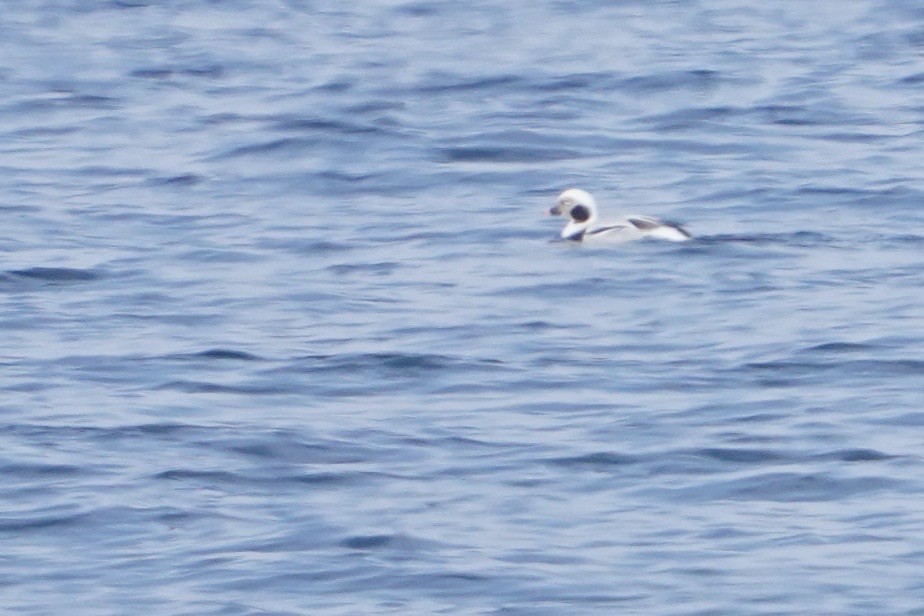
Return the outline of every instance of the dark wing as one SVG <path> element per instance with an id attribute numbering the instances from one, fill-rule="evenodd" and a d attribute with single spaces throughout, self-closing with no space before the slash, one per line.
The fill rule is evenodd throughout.
<path id="1" fill-rule="evenodd" d="M 626 219 L 639 230 L 651 230 L 663 225 L 660 221 L 651 218 L 633 217 Z"/>
<path id="2" fill-rule="evenodd" d="M 585 234 L 589 236 L 601 234 L 609 231 L 626 228 L 626 225 L 610 225 L 593 229 Z"/>
<path id="3" fill-rule="evenodd" d="M 648 231 L 661 227 L 667 227 L 675 229 L 684 236 L 688 238 L 692 237 L 690 233 L 678 223 L 658 220 L 650 218 L 638 217 L 632 217 L 627 219 L 632 225 L 641 230 Z"/>

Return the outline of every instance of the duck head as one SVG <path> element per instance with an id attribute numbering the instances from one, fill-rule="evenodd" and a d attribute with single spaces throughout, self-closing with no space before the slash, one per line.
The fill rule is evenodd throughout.
<path id="1" fill-rule="evenodd" d="M 585 231 L 597 221 L 597 209 L 594 197 L 589 193 L 580 189 L 573 188 L 564 191 L 559 195 L 556 203 L 549 211 L 549 215 L 567 215 L 570 219 L 561 233 L 561 238 L 578 241 L 582 239 Z"/>

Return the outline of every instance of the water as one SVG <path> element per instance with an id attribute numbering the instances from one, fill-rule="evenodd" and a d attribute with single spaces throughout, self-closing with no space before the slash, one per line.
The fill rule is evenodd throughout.
<path id="1" fill-rule="evenodd" d="M 1 18 L 0 329 L 0 606 L 14 614 L 790 614 L 924 614 L 924 358 L 922 160 L 924 13 L 917 2 L 880 0 L 757 3 L 740 0 L 648 2 L 328 2 L 23 0 L 6 7 Z M 684 220 L 698 239 L 689 244 L 645 243 L 600 251 L 555 241 L 562 221 L 541 215 L 568 185 L 592 190 L 604 208 Z"/>

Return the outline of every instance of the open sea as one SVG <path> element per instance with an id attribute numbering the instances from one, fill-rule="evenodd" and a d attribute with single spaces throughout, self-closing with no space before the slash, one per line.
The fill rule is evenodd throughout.
<path id="1" fill-rule="evenodd" d="M 25 616 L 488 615 L 507 616 L 924 615 L 924 5 L 918 0 L 673 0 L 431 1 L 225 0 L 20 0 L 3 4 L 0 28 L 0 613 Z M 683 222 L 696 239 L 682 244 L 648 241 L 601 249 L 558 240 L 563 220 L 544 216 L 560 190 L 574 186 L 592 191 L 605 213 L 646 214 Z"/>

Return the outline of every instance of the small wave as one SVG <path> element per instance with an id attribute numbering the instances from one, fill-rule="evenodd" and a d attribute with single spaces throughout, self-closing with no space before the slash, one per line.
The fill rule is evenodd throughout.
<path id="1" fill-rule="evenodd" d="M 795 379 L 803 379 L 817 373 L 839 371 L 855 376 L 883 376 L 901 374 L 917 375 L 924 374 L 924 360 L 906 359 L 860 359 L 856 360 L 830 361 L 826 362 L 814 361 L 785 361 L 752 362 L 744 365 L 746 369 L 765 372 L 789 374 Z"/>
<path id="2" fill-rule="evenodd" d="M 21 138 L 44 137 L 59 137 L 79 132 L 79 129 L 75 127 L 57 126 L 37 126 L 16 130 L 9 133 L 9 137 Z M 30 207 L 29 211 L 37 211 L 39 208 Z M 21 209 L 23 206 L 16 205 L 14 209 Z M 10 206 L 4 206 L 5 209 Z"/>
<path id="3" fill-rule="evenodd" d="M 271 118 L 272 124 L 271 129 L 282 132 L 329 133 L 348 135 L 364 135 L 388 132 L 382 126 L 354 123 L 345 121 L 311 117 L 306 118 L 302 117 L 284 115 Z"/>
<path id="4" fill-rule="evenodd" d="M 0 467 L 0 475 L 7 479 L 27 478 L 29 479 L 40 478 L 63 477 L 71 476 L 83 473 L 84 469 L 74 465 L 58 464 L 11 464 Z"/>
<path id="5" fill-rule="evenodd" d="M 192 77 L 216 79 L 223 77 L 226 72 L 222 66 L 218 65 L 206 65 L 208 66 L 176 68 L 168 67 L 159 67 L 143 68 L 134 70 L 129 73 L 130 76 L 138 78 L 158 80 L 164 80 L 176 77 Z"/>
<path id="6" fill-rule="evenodd" d="M 924 243 L 924 235 L 904 234 L 881 239 L 890 243 L 901 244 L 917 244 Z"/>
<path id="7" fill-rule="evenodd" d="M 193 354 L 187 357 L 197 358 L 223 360 L 258 361 L 262 361 L 261 357 L 246 352 L 229 349 L 216 348 Z"/>
<path id="8" fill-rule="evenodd" d="M 171 437 L 176 437 L 184 435 L 187 433 L 198 431 L 198 427 L 186 424 L 174 423 L 154 423 L 150 424 L 145 424 L 133 425 L 103 430 L 96 436 L 102 440 L 108 441 L 119 438 L 135 438 L 139 436 Z"/>
<path id="9" fill-rule="evenodd" d="M 155 479 L 166 480 L 204 480 L 211 484 L 228 483 L 235 483 L 240 481 L 241 477 L 240 475 L 226 471 L 214 471 L 183 469 L 171 469 L 169 470 L 160 472 L 153 476 Z"/>
<path id="10" fill-rule="evenodd" d="M 518 75 L 510 74 L 476 78 L 461 77 L 457 75 L 439 74 L 431 74 L 426 78 L 426 82 L 419 86 L 418 92 L 432 94 L 458 92 L 468 92 L 499 88 L 507 89 L 521 82 L 522 78 Z"/>
<path id="11" fill-rule="evenodd" d="M 69 515 L 59 515 L 37 516 L 26 518 L 0 518 L 0 532 L 10 532 L 21 533 L 36 530 L 44 530 L 66 526 L 73 526 L 84 523 L 88 515 L 84 513 L 78 513 Z"/>
<path id="12" fill-rule="evenodd" d="M 344 371 L 379 370 L 397 371 L 405 373 L 436 371 L 447 369 L 482 367 L 495 367 L 504 364 L 498 359 L 467 359 L 438 354 L 398 353 L 380 352 L 339 355 L 312 355 L 299 358 L 298 364 L 309 362 L 311 370 L 340 372 Z"/>
<path id="13" fill-rule="evenodd" d="M 453 147 L 445 148 L 441 151 L 445 159 L 451 162 L 483 162 L 516 163 L 543 161 L 553 161 L 580 158 L 585 155 L 577 151 L 558 148 L 546 148 L 515 146 L 504 147 L 472 146 L 470 147 Z"/>
<path id="14" fill-rule="evenodd" d="M 614 145 L 611 139 L 602 142 L 597 138 L 592 144 L 582 141 L 588 149 L 578 150 L 573 149 L 573 141 L 556 134 L 549 134 L 534 130 L 518 129 L 501 129 L 497 130 L 465 133 L 444 142 L 444 147 L 434 148 L 440 157 L 451 162 L 463 162 L 518 163 L 544 161 L 553 161 L 583 158 L 591 154 L 595 154 L 607 151 Z"/>
<path id="15" fill-rule="evenodd" d="M 243 145 L 212 155 L 208 160 L 215 161 L 226 160 L 241 157 L 270 154 L 294 152 L 301 153 L 311 149 L 314 145 L 314 140 L 301 137 L 286 137 L 278 139 Z"/>
<path id="16" fill-rule="evenodd" d="M 261 432 L 254 436 L 243 437 L 236 435 L 226 441 L 219 441 L 218 444 L 229 451 L 252 458 L 295 464 L 315 464 L 332 465 L 355 464 L 370 461 L 383 454 L 383 448 L 369 448 L 360 443 L 348 440 L 315 440 L 307 442 L 296 434 L 288 433 L 284 431 L 274 431 L 268 439 L 267 433 Z M 400 457 L 405 455 L 406 449 L 395 449 L 395 455 Z"/>
<path id="17" fill-rule="evenodd" d="M 361 535 L 350 537 L 344 540 L 340 543 L 345 547 L 354 550 L 369 550 L 380 549 L 385 547 L 393 541 L 393 536 L 389 535 Z"/>
<path id="18" fill-rule="evenodd" d="M 347 263 L 330 265 L 327 269 L 333 273 L 340 275 L 347 275 L 357 273 L 368 273 L 374 275 L 383 276 L 391 274 L 400 267 L 400 264 L 393 262 L 378 262 L 376 263 Z"/>
<path id="19" fill-rule="evenodd" d="M 552 76 L 543 76 L 529 80 L 528 86 L 537 91 L 547 93 L 569 93 L 593 91 L 600 91 L 609 92 L 619 87 L 619 77 L 613 72 L 596 72 L 594 73 L 577 73 Z"/>
<path id="20" fill-rule="evenodd" d="M 566 325 L 560 324 L 545 320 L 536 320 L 532 321 L 528 321 L 517 324 L 518 327 L 523 329 L 541 331 L 545 330 L 562 329 L 566 327 Z"/>
<path id="21" fill-rule="evenodd" d="M 148 68 L 144 69 L 137 69 L 130 72 L 129 75 L 133 77 L 138 77 L 148 79 L 166 79 L 170 77 L 174 74 L 174 70 L 167 68 Z"/>
<path id="22" fill-rule="evenodd" d="M 38 95 L 15 105 L 14 109 L 24 112 L 39 112 L 63 108 L 79 108 L 97 110 L 114 110 L 120 107 L 120 99 L 106 96 L 74 93 L 68 90 L 56 90 L 43 95 Z"/>
<path id="23" fill-rule="evenodd" d="M 611 288 L 614 282 L 595 277 L 585 277 L 568 282 L 552 283 L 540 283 L 527 285 L 511 286 L 490 292 L 490 295 L 501 297 L 516 297 L 525 295 L 534 297 L 553 298 L 571 300 L 576 297 L 581 297 L 598 292 L 602 289 Z M 565 328 L 569 326 L 556 324 L 556 327 Z"/>
<path id="24" fill-rule="evenodd" d="M 194 186 L 201 183 L 206 179 L 202 176 L 190 173 L 173 176 L 154 178 L 147 181 L 148 184 L 153 185 L 184 187 Z"/>
<path id="25" fill-rule="evenodd" d="M 638 457 L 609 451 L 601 451 L 578 456 L 574 456 L 553 458 L 547 461 L 552 465 L 570 468 L 587 468 L 593 470 L 601 470 L 630 465 L 637 463 L 642 459 Z"/>
<path id="26" fill-rule="evenodd" d="M 847 449 L 837 451 L 822 457 L 826 457 L 841 461 L 850 462 L 874 462 L 892 459 L 896 457 L 873 449 Z"/>
<path id="27" fill-rule="evenodd" d="M 219 470 L 206 470 L 186 468 L 173 468 L 153 474 L 153 479 L 157 480 L 195 483 L 213 486 L 221 484 L 228 485 L 264 485 L 273 484 L 278 486 L 289 485 L 339 486 L 376 476 L 376 474 L 352 471 L 342 472 L 316 472 L 302 473 L 295 475 L 270 476 L 262 473 L 244 473 Z"/>
<path id="28" fill-rule="evenodd" d="M 833 239 L 822 233 L 810 231 L 797 231 L 789 233 L 738 234 L 722 234 L 699 236 L 694 237 L 694 241 L 699 244 L 742 244 L 765 245 L 784 245 L 807 246 L 830 243 Z"/>
<path id="29" fill-rule="evenodd" d="M 330 254 L 341 252 L 350 252 L 355 246 L 349 243 L 339 243 L 327 240 L 318 240 L 314 241 L 301 239 L 292 239 L 294 240 L 276 241 L 267 241 L 263 243 L 263 247 L 270 248 L 300 255 L 307 255 Z"/>
<path id="30" fill-rule="evenodd" d="M 120 102 L 118 98 L 96 95 L 75 95 L 70 98 L 70 102 L 73 106 L 91 109 L 111 110 L 119 108 Z"/>
<path id="31" fill-rule="evenodd" d="M 862 494 L 869 494 L 888 489 L 897 489 L 902 483 L 885 476 L 839 477 L 829 473 L 800 473 L 775 471 L 723 481 L 710 482 L 674 490 L 668 489 L 664 491 L 674 497 L 681 499 L 758 501 L 773 502 L 836 502 Z"/>
<path id="32" fill-rule="evenodd" d="M 180 391 L 186 393 L 197 394 L 201 393 L 208 394 L 234 394 L 257 395 L 267 395 L 285 393 L 286 390 L 279 387 L 275 387 L 252 385 L 231 385 L 199 381 L 181 380 L 177 380 L 164 383 L 156 388 L 160 390 L 167 390 Z"/>
<path id="33" fill-rule="evenodd" d="M 46 281 L 51 282 L 64 282 L 93 281 L 98 279 L 102 276 L 93 270 L 68 268 L 44 267 L 35 267 L 31 268 L 16 270 L 9 270 L 8 274 L 16 277 Z"/>
<path id="34" fill-rule="evenodd" d="M 430 539 L 402 533 L 371 533 L 367 534 L 353 534 L 339 540 L 339 545 L 350 550 L 363 551 L 369 551 L 386 549 L 391 549 L 406 553 L 438 547 L 438 542 Z"/>
<path id="35" fill-rule="evenodd" d="M 707 108 L 699 107 L 693 107 L 680 109 L 666 113 L 647 116 L 639 119 L 640 123 L 650 125 L 659 132 L 685 130 L 699 128 L 705 122 L 712 120 L 725 120 L 736 115 L 743 115 L 746 111 L 736 108 L 724 106 Z"/>
<path id="36" fill-rule="evenodd" d="M 722 448 L 703 448 L 694 451 L 696 454 L 719 461 L 725 462 L 742 463 L 758 463 L 777 462 L 788 457 L 776 451 L 764 449 Z"/>
<path id="37" fill-rule="evenodd" d="M 706 69 L 697 69 L 695 70 L 669 71 L 629 77 L 624 79 L 621 84 L 624 89 L 644 95 L 654 92 L 691 88 L 698 90 L 711 90 L 719 85 L 721 78 L 718 72 Z"/>
<path id="38" fill-rule="evenodd" d="M 876 345 L 861 343 L 837 342 L 828 342 L 808 347 L 803 351 L 809 353 L 845 353 L 852 352 L 867 351 L 880 348 Z"/>

